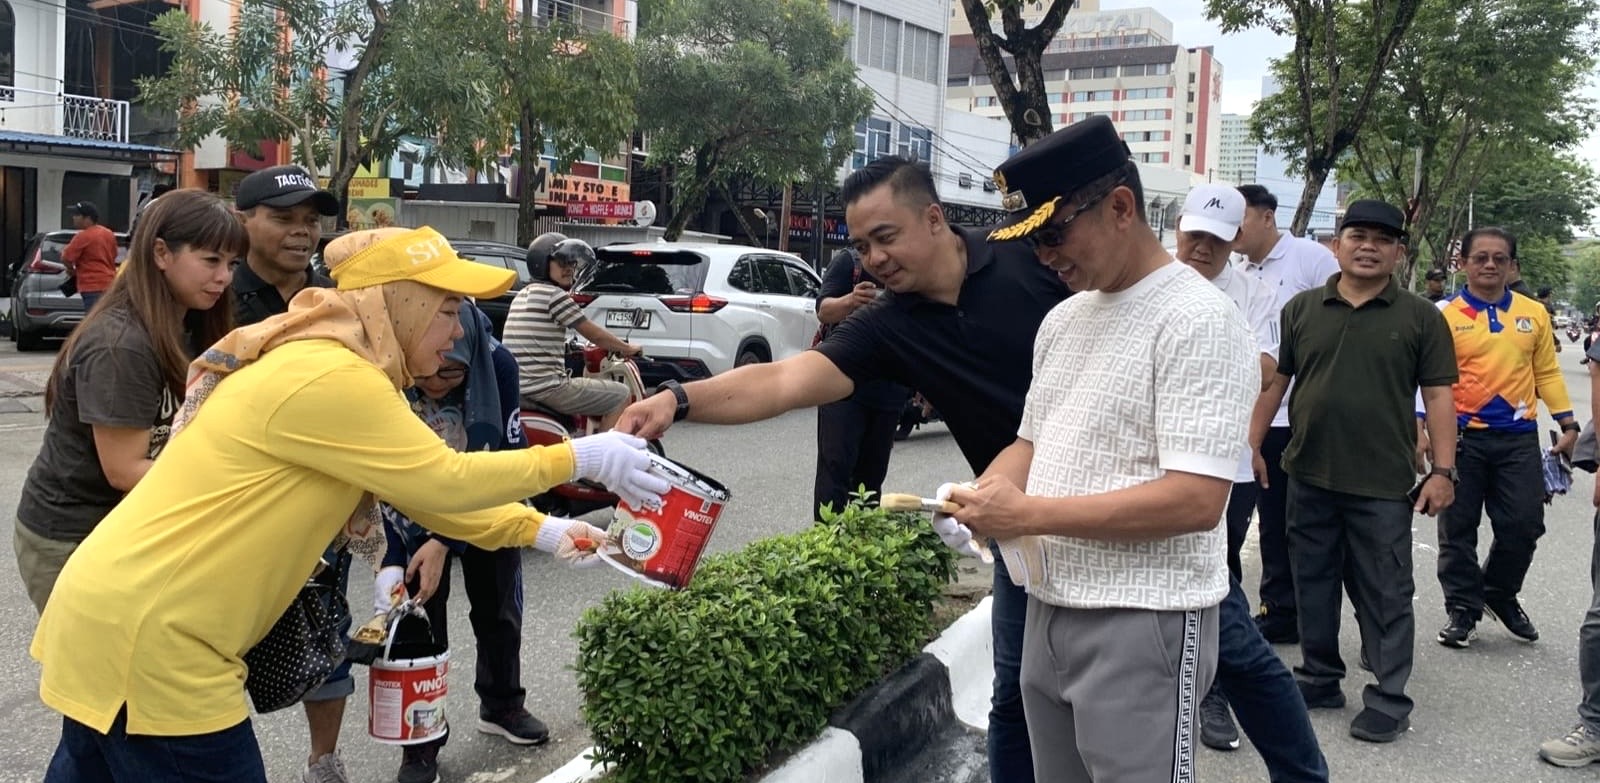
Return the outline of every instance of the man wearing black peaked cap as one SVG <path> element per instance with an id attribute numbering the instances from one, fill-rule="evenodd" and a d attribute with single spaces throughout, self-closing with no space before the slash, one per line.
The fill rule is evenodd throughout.
<path id="1" fill-rule="evenodd" d="M 1255 628 L 1238 584 L 1228 578 L 1223 512 L 1244 447 L 1250 411 L 1261 383 L 1257 347 L 1237 306 L 1213 285 L 1165 251 L 1148 225 L 1139 173 L 1112 122 L 1094 117 L 1050 135 L 1002 164 L 995 178 L 1012 217 L 989 237 L 1028 242 L 1041 262 L 1077 293 L 1044 318 L 1034 345 L 1032 384 L 1016 440 L 992 461 L 975 488 L 955 487 L 949 498 L 963 507 L 953 518 L 976 535 L 997 539 L 1010 575 L 1028 590 L 1021 684 L 1037 780 L 1192 780 L 1198 702 L 1216 675 L 1277 780 L 1327 780 L 1326 768 L 1292 679 Z"/>
<path id="2" fill-rule="evenodd" d="M 1348 206 L 1334 244 L 1340 270 L 1321 287 L 1298 293 L 1282 310 L 1278 377 L 1265 392 L 1251 431 L 1251 445 L 1259 448 L 1268 426 L 1266 407 L 1276 408 L 1294 379 L 1288 407 L 1291 436 L 1281 463 L 1288 477 L 1287 530 L 1294 577 L 1302 661 L 1294 672 L 1308 708 L 1340 709 L 1346 704 L 1341 682 L 1347 671 L 1339 646 L 1342 597 L 1347 590 L 1356 609 L 1363 656 L 1376 681 L 1362 689 L 1363 708 L 1350 723 L 1350 735 L 1369 742 L 1392 742 L 1407 733 L 1413 702 L 1404 692 L 1413 664 L 1414 629 L 1412 551 L 1413 512 L 1435 516 L 1455 498 L 1457 417 L 1451 386 L 1459 377 L 1450 328 L 1436 305 L 1400 287 L 1392 273 L 1405 254 L 1406 224 L 1401 210 L 1378 200 L 1358 200 Z M 1415 466 L 1418 432 L 1415 402 L 1420 387 L 1433 463 L 1431 472 L 1417 483 Z"/>

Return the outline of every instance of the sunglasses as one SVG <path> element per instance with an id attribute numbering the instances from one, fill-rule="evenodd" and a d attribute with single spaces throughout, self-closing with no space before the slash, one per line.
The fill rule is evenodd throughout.
<path id="1" fill-rule="evenodd" d="M 1104 191 L 1081 204 L 1062 221 L 1049 223 L 1023 239 L 1031 248 L 1046 247 L 1058 247 L 1066 241 L 1067 233 L 1071 223 L 1105 199 L 1118 187 L 1124 184 L 1125 179 L 1119 179 Z"/>

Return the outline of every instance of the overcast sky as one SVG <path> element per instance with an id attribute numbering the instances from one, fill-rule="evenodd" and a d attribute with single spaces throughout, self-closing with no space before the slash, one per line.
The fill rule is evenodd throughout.
<path id="1" fill-rule="evenodd" d="M 1248 113 L 1261 92 L 1261 80 L 1266 73 L 1269 60 L 1287 54 L 1293 47 L 1292 38 L 1276 36 L 1266 30 L 1253 30 L 1224 36 L 1215 23 L 1205 17 L 1203 0 L 1178 0 L 1158 2 L 1130 0 L 1102 0 L 1101 8 L 1105 10 L 1120 8 L 1155 7 L 1173 22 L 1174 43 L 1188 47 L 1214 45 L 1216 58 L 1221 64 L 1224 76 L 1222 106 L 1223 113 Z M 1600 170 L 1600 132 L 1593 132 L 1578 151 L 1593 166 Z M 1600 104 L 1600 73 L 1593 74 L 1584 92 L 1590 100 Z"/>

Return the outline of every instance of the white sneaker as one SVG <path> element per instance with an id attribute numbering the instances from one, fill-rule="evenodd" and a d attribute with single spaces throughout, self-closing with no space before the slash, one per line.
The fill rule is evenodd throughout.
<path id="1" fill-rule="evenodd" d="M 1580 722 L 1566 736 L 1545 742 L 1540 747 L 1539 756 L 1547 762 L 1561 767 L 1581 767 L 1600 759 L 1600 733 Z"/>
<path id="2" fill-rule="evenodd" d="M 316 762 L 309 765 L 302 775 L 302 783 L 348 783 L 347 771 L 341 759 L 337 753 L 330 753 L 319 758 Z"/>

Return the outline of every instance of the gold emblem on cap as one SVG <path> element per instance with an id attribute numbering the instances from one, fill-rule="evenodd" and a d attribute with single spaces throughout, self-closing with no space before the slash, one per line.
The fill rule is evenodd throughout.
<path id="1" fill-rule="evenodd" d="M 1060 201 L 1059 196 L 1042 205 L 1029 216 L 1021 222 L 995 230 L 988 237 L 988 241 L 1007 241 L 1023 237 L 1039 229 L 1053 216 Z"/>
<path id="2" fill-rule="evenodd" d="M 992 180 L 997 187 L 1001 192 L 1005 192 L 1009 190 L 1003 172 L 996 170 L 993 175 Z"/>

